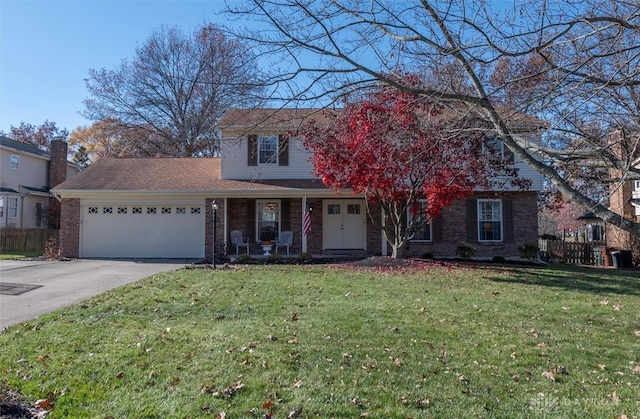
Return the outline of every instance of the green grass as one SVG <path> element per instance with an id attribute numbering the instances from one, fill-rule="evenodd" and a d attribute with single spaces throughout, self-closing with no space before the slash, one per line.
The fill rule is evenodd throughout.
<path id="1" fill-rule="evenodd" d="M 27 250 L 23 251 L 10 252 L 0 253 L 0 260 L 17 260 L 36 257 L 40 257 L 44 254 L 44 250 Z"/>
<path id="2" fill-rule="evenodd" d="M 472 268 L 429 265 L 422 269 L 368 269 L 328 266 L 282 266 L 270 265 L 216 270 L 187 269 L 154 276 L 0 333 L 0 387 L 18 389 L 29 401 L 49 397 L 54 405 L 49 417 L 148 418 L 213 416 L 224 412 L 228 418 L 269 416 L 281 418 L 302 407 L 301 417 L 369 417 L 375 418 L 462 417 L 511 418 L 638 417 L 640 413 L 640 272 L 571 268 Z"/>

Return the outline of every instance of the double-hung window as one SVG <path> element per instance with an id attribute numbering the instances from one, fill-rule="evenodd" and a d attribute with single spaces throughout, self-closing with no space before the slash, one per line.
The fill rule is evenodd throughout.
<path id="1" fill-rule="evenodd" d="M 10 158 L 10 168 L 13 170 L 18 170 L 20 162 L 20 156 L 15 155 L 11 155 Z"/>
<path id="2" fill-rule="evenodd" d="M 258 136 L 258 164 L 278 164 L 278 136 Z"/>
<path id="3" fill-rule="evenodd" d="M 491 158 L 501 161 L 504 159 L 504 144 L 499 138 L 495 137 L 485 137 L 482 143 L 483 150 L 483 154 Z"/>
<path id="4" fill-rule="evenodd" d="M 479 241 L 494 242 L 503 241 L 502 200 L 479 199 L 477 204 L 478 214 L 478 237 Z"/>
<path id="5" fill-rule="evenodd" d="M 17 218 L 18 212 L 18 198 L 9 197 L 8 200 L 8 217 L 11 218 Z"/>
<path id="6" fill-rule="evenodd" d="M 634 183 L 634 190 L 638 192 L 640 192 L 640 180 L 635 180 Z"/>
<path id="7" fill-rule="evenodd" d="M 418 200 L 411 208 L 408 208 L 407 219 L 408 225 L 410 225 L 412 221 L 416 223 L 417 227 L 411 241 L 432 241 L 431 223 L 426 220 L 427 200 Z"/>

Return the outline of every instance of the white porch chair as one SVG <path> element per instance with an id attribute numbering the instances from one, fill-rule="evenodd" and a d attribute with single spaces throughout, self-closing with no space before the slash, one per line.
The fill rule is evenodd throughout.
<path id="1" fill-rule="evenodd" d="M 249 246 L 250 246 L 248 237 L 245 241 L 240 230 L 232 230 L 230 233 L 232 245 L 236 247 L 236 254 L 239 254 L 239 247 L 245 247 L 248 255 L 249 253 Z"/>
<path id="2" fill-rule="evenodd" d="M 291 231 L 282 231 L 278 240 L 275 245 L 275 249 L 277 254 L 278 252 L 278 248 L 281 247 L 286 247 L 287 254 L 291 253 L 290 252 L 290 246 L 292 246 L 293 242 L 293 232 Z"/>

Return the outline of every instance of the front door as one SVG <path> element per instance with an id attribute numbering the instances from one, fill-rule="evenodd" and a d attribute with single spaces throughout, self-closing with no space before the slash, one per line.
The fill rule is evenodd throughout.
<path id="1" fill-rule="evenodd" d="M 366 249 L 366 229 L 365 204 L 363 200 L 343 199 L 345 200 L 323 200 L 323 249 Z"/>

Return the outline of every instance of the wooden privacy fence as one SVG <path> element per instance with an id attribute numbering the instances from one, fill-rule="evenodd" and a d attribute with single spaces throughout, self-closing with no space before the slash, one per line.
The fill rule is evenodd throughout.
<path id="1" fill-rule="evenodd" d="M 568 242 L 560 240 L 548 240 L 540 239 L 538 244 L 542 260 L 550 260 L 554 258 L 559 258 L 562 262 L 570 264 L 578 264 L 593 265 L 596 261 L 596 257 L 594 252 L 595 248 L 605 248 L 607 243 L 603 241 L 581 242 Z"/>
<path id="2" fill-rule="evenodd" d="M 49 229 L 34 229 L 12 228 L 2 228 L 0 231 L 0 252 L 24 251 L 29 250 L 44 250 L 45 244 L 50 237 L 54 237 L 58 242 L 59 238 L 59 230 Z"/>

